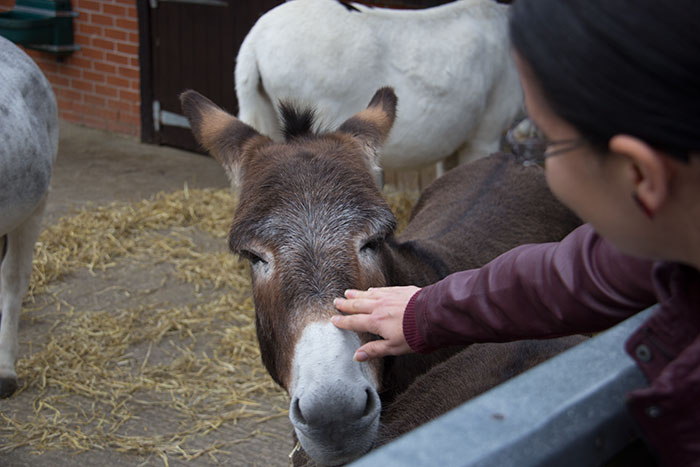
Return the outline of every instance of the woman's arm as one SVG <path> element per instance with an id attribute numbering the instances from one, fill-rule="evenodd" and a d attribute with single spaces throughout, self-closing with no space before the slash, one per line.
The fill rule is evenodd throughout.
<path id="1" fill-rule="evenodd" d="M 346 292 L 346 299 L 336 299 L 336 308 L 351 315 L 334 317 L 333 322 L 341 328 L 380 335 L 385 339 L 364 344 L 354 356 L 357 360 L 416 351 L 425 352 L 445 346 L 475 342 L 496 342 L 532 338 L 544 338 L 602 330 L 651 305 L 656 302 L 651 283 L 652 262 L 624 255 L 595 233 L 590 226 L 584 224 L 560 242 L 522 246 L 505 253 L 481 268 L 453 274 L 434 284 L 421 289 L 414 287 L 394 287 Z"/>
<path id="2" fill-rule="evenodd" d="M 424 351 L 453 344 L 471 342 L 497 342 L 531 338 L 545 338 L 604 330 L 656 302 L 652 284 L 652 261 L 626 256 L 599 236 L 589 225 L 582 225 L 560 242 L 520 246 L 500 256 L 482 268 L 453 274 L 415 294 L 408 303 L 403 320 L 403 329 L 406 338 L 413 351 Z"/>

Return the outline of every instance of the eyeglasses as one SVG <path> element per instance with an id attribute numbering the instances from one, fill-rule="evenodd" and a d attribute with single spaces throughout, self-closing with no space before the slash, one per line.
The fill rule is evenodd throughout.
<path id="1" fill-rule="evenodd" d="M 506 141 L 514 154 L 526 162 L 535 163 L 543 163 L 546 158 L 562 154 L 587 144 L 583 138 L 556 140 L 548 140 L 540 130 L 528 119 L 525 119 L 506 133 Z"/>

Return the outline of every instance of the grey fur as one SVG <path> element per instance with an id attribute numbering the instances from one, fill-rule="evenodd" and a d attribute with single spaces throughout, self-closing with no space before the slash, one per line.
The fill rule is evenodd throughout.
<path id="1" fill-rule="evenodd" d="M 0 235 L 3 239 L 4 254 L 0 259 L 0 305 L 2 313 L 0 324 L 0 397 L 6 397 L 12 394 L 18 385 L 14 365 L 17 354 L 17 336 L 21 304 L 28 287 L 32 266 L 33 247 L 37 239 L 58 147 L 58 128 L 57 103 L 49 82 L 31 58 L 10 41 L 0 37 L 0 142 Z"/>

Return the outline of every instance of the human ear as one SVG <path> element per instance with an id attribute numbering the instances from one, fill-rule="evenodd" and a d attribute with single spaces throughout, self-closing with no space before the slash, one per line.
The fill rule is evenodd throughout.
<path id="1" fill-rule="evenodd" d="M 671 167 L 663 153 L 655 149 L 639 138 L 627 135 L 616 135 L 610 139 L 609 146 L 610 151 L 627 158 L 629 179 L 632 185 L 632 194 L 642 206 L 649 216 L 653 217 L 666 201 L 669 195 L 669 182 L 672 172 Z"/>

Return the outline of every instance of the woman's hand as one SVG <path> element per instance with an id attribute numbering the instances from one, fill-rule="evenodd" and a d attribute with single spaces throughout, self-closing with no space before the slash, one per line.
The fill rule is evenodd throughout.
<path id="1" fill-rule="evenodd" d="M 360 332 L 367 332 L 381 336 L 383 339 L 369 342 L 361 346 L 354 355 L 354 359 L 359 362 L 388 355 L 399 355 L 412 352 L 403 335 L 403 318 L 405 309 L 410 299 L 420 288 L 413 286 L 372 288 L 362 291 L 350 289 L 345 292 L 345 298 L 338 298 L 333 302 L 336 308 L 347 315 L 343 316 L 339 315 L 332 318 L 332 322 L 339 328 Z"/>

